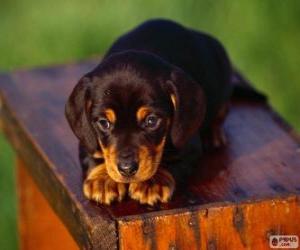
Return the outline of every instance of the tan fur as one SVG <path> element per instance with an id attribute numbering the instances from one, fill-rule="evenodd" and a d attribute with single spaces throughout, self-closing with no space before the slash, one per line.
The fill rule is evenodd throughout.
<path id="1" fill-rule="evenodd" d="M 174 94 L 171 94 L 170 97 L 175 111 L 177 109 L 177 105 L 176 98 Z"/>
<path id="2" fill-rule="evenodd" d="M 103 158 L 103 156 L 102 152 L 98 151 L 96 151 L 92 156 L 94 157 L 92 158 L 98 159 Z"/>
<path id="3" fill-rule="evenodd" d="M 153 177 L 149 180 L 142 182 L 130 183 L 129 188 L 129 194 L 131 198 L 138 201 L 143 204 L 153 205 L 158 202 L 164 203 L 168 202 L 172 195 L 174 191 L 175 187 L 175 181 L 171 174 L 166 170 L 160 168 Z"/>
<path id="4" fill-rule="evenodd" d="M 149 107 L 145 106 L 141 106 L 137 111 L 136 113 L 136 117 L 139 122 L 145 119 L 145 118 L 151 111 Z"/>
<path id="5" fill-rule="evenodd" d="M 116 121 L 116 115 L 114 111 L 112 110 L 114 109 L 109 109 L 111 108 L 107 109 L 104 111 L 106 117 L 110 122 L 114 124 Z"/>
<path id="6" fill-rule="evenodd" d="M 123 182 L 122 179 L 122 177 L 118 171 L 117 166 L 116 157 L 116 151 L 115 147 L 111 146 L 106 148 L 100 141 L 101 149 L 102 147 L 103 157 L 104 157 L 106 170 L 109 176 L 114 180 L 118 182 Z"/>
<path id="7" fill-rule="evenodd" d="M 151 156 L 149 150 L 144 146 L 140 146 L 139 153 L 138 158 L 139 156 L 139 168 L 136 174 L 132 178 L 128 179 L 120 174 L 117 168 L 117 164 L 116 159 L 117 155 L 116 150 L 113 146 L 107 148 L 99 141 L 102 149 L 105 162 L 106 169 L 108 174 L 114 181 L 119 182 L 125 183 L 134 182 L 139 182 L 144 181 L 152 177 L 158 169 L 159 165 L 162 155 L 165 142 L 165 136 L 161 142 L 156 148 L 154 157 Z"/>
<path id="8" fill-rule="evenodd" d="M 139 177 L 137 181 L 143 181 L 148 179 L 152 177 L 158 169 L 161 158 L 162 157 L 163 149 L 165 142 L 165 136 L 160 143 L 160 144 L 156 146 L 155 150 L 155 154 L 154 157 L 151 156 L 149 151 L 147 147 L 143 146 L 140 146 L 139 153 L 139 169 L 135 176 Z"/>
<path id="9" fill-rule="evenodd" d="M 125 184 L 116 182 L 108 176 L 104 163 L 92 169 L 89 173 L 87 177 L 84 182 L 83 187 L 83 192 L 86 198 L 93 200 L 100 203 L 109 205 L 111 202 L 116 200 L 121 201 L 124 197 L 127 191 L 127 188 Z"/>

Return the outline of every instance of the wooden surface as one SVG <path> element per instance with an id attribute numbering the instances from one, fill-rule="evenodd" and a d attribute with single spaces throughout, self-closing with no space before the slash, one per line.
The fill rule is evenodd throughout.
<path id="1" fill-rule="evenodd" d="M 27 172 L 26 168 L 21 160 L 17 160 L 17 181 L 18 205 L 18 220 L 20 236 L 19 237 L 19 245 L 21 250 L 67 250 L 65 249 L 72 250 L 79 249 L 77 245 L 61 221 L 56 215 L 33 181 L 31 177 Z"/>
<path id="2" fill-rule="evenodd" d="M 276 214 L 280 217 L 282 213 L 280 204 L 275 214 L 264 212 L 260 204 L 251 201 L 260 200 L 270 209 L 273 202 L 288 202 L 284 198 L 293 195 L 298 196 L 300 191 L 300 152 L 299 139 L 293 130 L 282 121 L 267 105 L 234 101 L 228 117 L 224 125 L 229 143 L 225 149 L 205 156 L 201 161 L 196 174 L 194 174 L 185 190 L 177 190 L 173 200 L 168 204 L 155 207 L 141 206 L 134 201 L 128 199 L 108 207 L 95 204 L 84 199 L 81 189 L 82 185 L 82 174 L 78 159 L 77 140 L 72 133 L 64 117 L 64 105 L 67 97 L 81 75 L 95 67 L 96 60 L 81 63 L 28 70 L 22 70 L 9 74 L 1 74 L 0 79 L 0 87 L 2 104 L 1 115 L 3 128 L 19 155 L 26 164 L 30 173 L 52 207 L 69 230 L 73 237 L 82 248 L 115 249 L 130 241 L 126 235 L 135 235 L 133 231 L 141 221 L 155 220 L 155 227 L 150 226 L 150 231 L 166 232 L 167 229 L 171 230 L 168 237 L 159 236 L 171 242 L 168 246 L 178 249 L 184 240 L 186 235 L 194 236 L 194 242 L 203 246 L 209 245 L 209 236 L 221 222 L 211 217 L 202 216 L 209 206 L 220 218 L 226 218 L 225 225 L 231 221 L 227 218 L 237 204 L 250 204 L 249 211 L 259 214 L 260 221 L 255 220 L 256 225 L 260 225 L 262 230 L 266 230 Z M 191 234 L 183 224 L 187 222 L 187 214 L 201 219 L 194 219 L 195 228 L 202 224 L 201 230 Z M 284 223 L 293 229 L 292 219 L 286 222 L 274 221 L 271 228 L 280 228 Z M 290 208 L 291 216 L 298 216 L 299 203 L 293 201 Z M 143 240 L 154 249 L 162 249 L 152 242 L 158 238 L 151 236 Z M 232 232 L 221 228 L 217 233 L 221 237 Z M 266 241 L 266 232 L 252 232 Z M 217 239 L 211 242 L 211 248 L 222 243 Z M 256 219 L 251 214 L 243 216 L 249 220 Z M 201 217 L 208 219 L 206 230 Z M 252 240 L 246 238 L 243 246 Z M 237 230 L 231 222 L 232 230 Z M 183 234 L 178 238 L 173 238 L 178 234 Z M 142 246 L 146 243 L 139 240 Z"/>
<path id="3" fill-rule="evenodd" d="M 300 235 L 300 201 L 295 197 L 291 197 L 286 199 L 263 200 L 252 203 L 244 203 L 237 205 L 220 203 L 205 207 L 194 207 L 184 212 L 180 212 L 175 216 L 171 214 L 164 215 L 160 214 L 146 218 L 133 216 L 119 221 L 120 250 L 141 249 L 145 250 L 156 249 L 184 249 L 188 250 L 195 249 L 226 249 L 230 250 L 247 249 L 269 249 L 269 236 L 274 235 Z"/>

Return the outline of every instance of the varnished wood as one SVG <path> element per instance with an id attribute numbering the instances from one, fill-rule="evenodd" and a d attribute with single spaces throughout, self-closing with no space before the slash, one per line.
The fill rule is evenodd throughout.
<path id="1" fill-rule="evenodd" d="M 79 249 L 77 245 L 65 227 L 49 205 L 47 201 L 43 196 L 32 179 L 28 174 L 25 166 L 21 159 L 18 159 L 17 164 L 17 171 L 18 179 L 17 183 L 18 203 L 18 208 L 19 214 L 18 218 L 19 228 L 19 241 L 20 249 L 25 250 L 66 250 L 64 249 L 72 250 Z"/>
<path id="2" fill-rule="evenodd" d="M 237 249 L 270 249 L 269 244 L 269 237 L 272 235 L 300 235 L 300 225 L 297 220 L 300 218 L 300 206 L 299 199 L 295 196 L 284 198 L 277 198 L 252 202 L 243 202 L 240 204 L 231 204 L 218 203 L 207 206 L 194 207 L 181 211 L 176 214 L 154 214 L 146 217 L 132 216 L 119 220 L 119 233 L 120 241 L 119 245 L 121 250 L 129 249 L 134 250 L 142 249 L 146 250 L 155 249 L 178 249 L 182 250 L 203 249 L 224 249 L 228 250 Z"/>
<path id="3" fill-rule="evenodd" d="M 255 223 L 265 231 L 274 216 L 283 216 L 283 207 L 278 203 L 274 208 L 275 214 L 264 213 L 262 204 L 267 204 L 265 209 L 272 204 L 271 196 L 275 200 L 292 194 L 299 195 L 300 189 L 300 154 L 299 139 L 295 132 L 266 104 L 233 100 L 229 114 L 224 124 L 224 129 L 228 139 L 228 145 L 223 149 L 203 156 L 196 171 L 184 189 L 177 189 L 171 203 L 153 207 L 143 206 L 127 198 L 123 203 L 116 203 L 110 206 L 103 206 L 86 200 L 82 193 L 82 173 L 78 159 L 77 140 L 68 126 L 64 116 L 64 105 L 68 96 L 79 78 L 96 65 L 97 59 L 88 62 L 28 70 L 22 70 L 9 74 L 0 74 L 0 86 L 2 105 L 1 114 L 3 129 L 19 155 L 25 162 L 27 169 L 55 212 L 66 226 L 79 246 L 83 248 L 106 249 L 115 249 L 130 244 L 130 239 L 123 235 L 133 234 L 134 230 L 140 230 L 139 223 L 152 219 L 157 223 L 155 230 L 164 230 L 170 225 L 172 231 L 165 231 L 167 235 L 162 237 L 174 242 L 174 248 L 190 243 L 184 243 L 185 236 L 194 235 L 193 243 L 203 245 L 204 240 L 221 221 L 212 219 L 215 217 L 200 217 L 208 205 L 220 218 L 230 216 L 236 205 L 247 201 L 259 215 L 262 221 L 258 223 L 254 216 L 248 218 L 250 224 Z M 187 230 L 182 224 L 186 223 L 185 215 L 200 216 L 199 223 L 208 220 L 198 235 Z M 136 247 L 150 244 L 166 244 L 152 236 L 147 238 L 147 244 L 137 237 Z M 294 224 L 291 218 L 286 223 L 282 222 L 282 227 L 292 228 Z M 217 233 L 216 238 L 233 232 L 234 228 Z M 289 216 L 298 216 L 298 206 L 291 205 L 294 212 Z M 175 241 L 172 237 L 180 234 L 181 239 Z M 216 239 L 217 243 L 211 243 L 211 249 L 221 242 Z M 259 198 L 263 203 L 253 202 Z M 251 229 L 247 228 L 247 233 L 252 234 Z M 253 228 L 253 236 L 257 233 Z M 201 235 L 202 239 L 197 239 Z"/>

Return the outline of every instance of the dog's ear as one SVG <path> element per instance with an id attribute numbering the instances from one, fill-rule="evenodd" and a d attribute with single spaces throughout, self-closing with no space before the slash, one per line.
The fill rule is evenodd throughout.
<path id="1" fill-rule="evenodd" d="M 188 75 L 180 69 L 176 69 L 171 72 L 170 80 L 168 80 L 166 84 L 168 89 L 168 92 L 174 108 L 174 114 L 171 128 L 170 133 L 172 141 L 175 147 L 180 148 L 185 145 L 190 138 L 195 134 L 200 127 L 204 119 L 206 108 L 206 99 L 203 92 L 202 87 L 196 82 Z"/>
<path id="2" fill-rule="evenodd" d="M 65 109 L 65 114 L 70 126 L 74 133 L 80 141 L 92 155 L 98 148 L 97 138 L 94 130 L 92 126 L 87 113 L 89 109 L 91 104 L 90 97 L 90 91 L 91 79 L 87 77 L 82 77 L 73 90 L 66 104 Z"/>

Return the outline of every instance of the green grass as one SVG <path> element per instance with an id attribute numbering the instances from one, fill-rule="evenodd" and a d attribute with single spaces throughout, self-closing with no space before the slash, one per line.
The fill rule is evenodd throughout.
<path id="1" fill-rule="evenodd" d="M 6 250 L 7 249 L 16 249 L 17 245 L 16 222 L 16 206 L 15 183 L 15 170 L 13 167 L 13 154 L 12 150 L 9 146 L 6 141 L 0 133 L 0 249 Z"/>
<path id="2" fill-rule="evenodd" d="M 113 1 L 102 0 L 80 1 L 59 1 L 17 0 L 19 1 L 2 0 L 0 4 L 0 69 L 4 71 L 22 67 L 30 68 L 39 65 L 47 65 L 72 61 L 103 53 L 114 39 L 124 32 L 146 19 L 156 17 L 164 17 L 176 20 L 186 25 L 211 33 L 220 39 L 227 49 L 233 61 L 256 86 L 268 94 L 272 104 L 296 129 L 300 130 L 300 117 L 298 113 L 300 88 L 300 77 L 298 68 L 300 64 L 300 2 L 296 0 L 281 1 L 268 0 L 236 1 L 226 0 L 212 1 L 182 0 L 123 1 L 119 0 Z M 12 154 L 6 143 L 0 137 L 0 249 L 16 249 L 15 218 L 15 200 L 13 182 Z"/>

